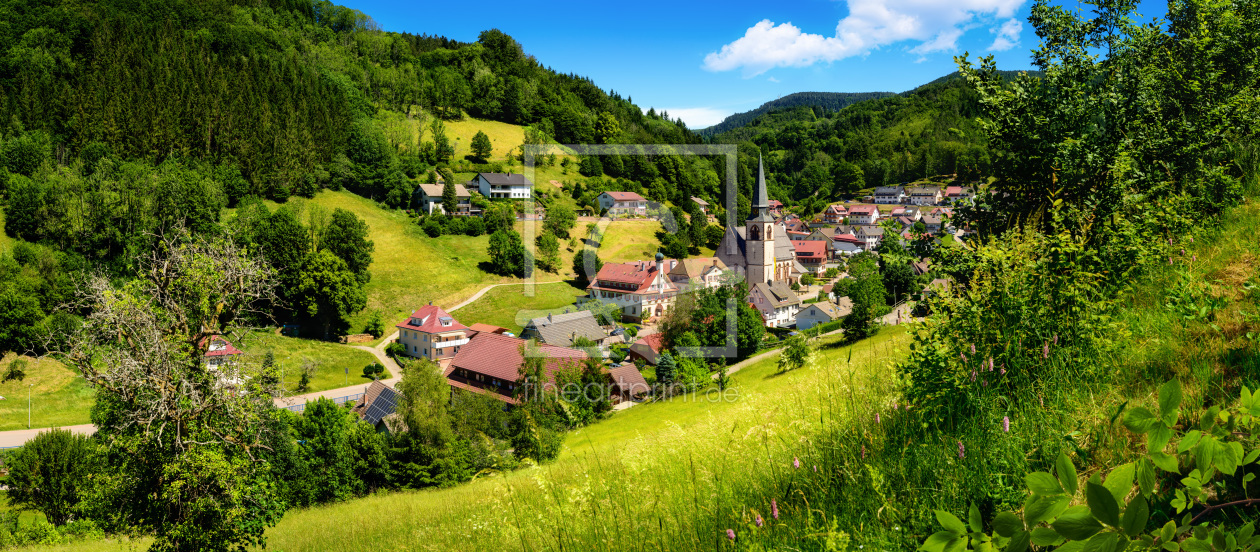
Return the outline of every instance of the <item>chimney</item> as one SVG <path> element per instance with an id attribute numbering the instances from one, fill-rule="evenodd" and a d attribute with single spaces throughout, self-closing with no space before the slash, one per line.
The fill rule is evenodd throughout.
<path id="1" fill-rule="evenodd" d="M 431 299 L 428 303 L 429 306 L 432 306 L 433 304 L 432 300 Z"/>
<path id="2" fill-rule="evenodd" d="M 552 323 L 553 322 L 552 315 L 549 313 L 547 316 L 547 321 L 548 323 Z"/>

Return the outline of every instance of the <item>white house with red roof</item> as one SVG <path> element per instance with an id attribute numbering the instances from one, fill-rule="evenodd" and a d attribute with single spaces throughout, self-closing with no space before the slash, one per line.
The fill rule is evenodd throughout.
<path id="1" fill-rule="evenodd" d="M 602 210 L 607 210 L 608 215 L 619 215 L 624 216 L 629 215 L 646 216 L 647 208 L 647 200 L 639 194 L 633 192 L 607 191 L 597 196 L 597 200 Z"/>
<path id="2" fill-rule="evenodd" d="M 399 330 L 398 342 L 405 346 L 407 355 L 418 358 L 424 358 L 436 361 L 452 358 L 469 342 L 469 334 L 474 333 L 441 308 L 430 304 L 413 312 L 410 317 L 396 326 Z"/>
<path id="3" fill-rule="evenodd" d="M 822 241 L 793 240 L 793 244 L 797 259 L 805 269 L 816 274 L 825 269 L 827 257 L 828 242 Z"/>
<path id="4" fill-rule="evenodd" d="M 487 332 L 476 332 L 450 361 L 443 372 L 450 386 L 455 389 L 488 394 L 499 400 L 515 405 L 519 402 L 516 396 L 521 367 L 524 360 L 523 349 L 526 343 L 525 339 Z M 577 368 L 588 356 L 583 350 L 540 344 L 532 351 L 545 357 L 542 387 L 554 389 L 555 373 L 562 369 Z"/>
<path id="5" fill-rule="evenodd" d="M 209 341 L 203 357 L 207 365 L 211 367 L 217 367 L 232 363 L 236 357 L 244 354 L 244 352 L 235 347 L 232 343 L 222 336 L 213 336 L 202 341 L 203 344 Z"/>
<path id="6" fill-rule="evenodd" d="M 850 225 L 872 225 L 877 224 L 880 216 L 880 212 L 877 206 L 867 205 L 850 207 L 848 217 Z"/>
<path id="7" fill-rule="evenodd" d="M 658 251 L 655 263 L 644 261 L 629 263 L 605 263 L 588 287 L 589 298 L 618 305 L 622 310 L 623 318 L 633 321 L 641 321 L 664 315 L 673 304 L 679 288 L 671 282 L 668 273 L 677 263 L 676 259 L 667 261 Z"/>
<path id="8" fill-rule="evenodd" d="M 768 209 L 770 214 L 777 217 L 782 216 L 783 203 L 777 200 L 772 199 L 768 201 Z"/>
<path id="9" fill-rule="evenodd" d="M 843 204 L 832 204 L 823 212 L 823 218 L 824 222 L 832 224 L 839 224 L 843 223 L 844 219 L 849 216 L 849 211 Z"/>

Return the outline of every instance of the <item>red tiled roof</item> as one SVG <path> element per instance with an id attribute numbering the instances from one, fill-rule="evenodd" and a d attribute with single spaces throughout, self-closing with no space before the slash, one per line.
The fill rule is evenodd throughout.
<path id="1" fill-rule="evenodd" d="M 849 209 L 849 213 L 852 215 L 868 215 L 878 211 L 876 206 L 855 206 Z"/>
<path id="2" fill-rule="evenodd" d="M 838 234 L 832 238 L 836 241 L 841 241 L 860 245 L 865 243 L 860 240 L 853 234 Z"/>
<path id="3" fill-rule="evenodd" d="M 660 333 L 656 333 L 639 339 L 634 342 L 636 345 L 640 344 L 648 347 L 653 351 L 659 354 L 663 348 L 663 339 L 664 335 Z"/>
<path id="4" fill-rule="evenodd" d="M 772 208 L 777 207 L 782 207 L 783 205 L 780 201 L 776 200 L 769 200 L 768 205 L 768 206 Z"/>
<path id="5" fill-rule="evenodd" d="M 498 399 L 513 405 L 519 404 L 519 400 L 495 391 L 482 388 L 459 381 L 447 378 L 447 381 L 450 386 L 474 393 L 488 394 Z"/>
<path id="6" fill-rule="evenodd" d="M 516 381 L 519 376 L 519 369 L 523 362 L 521 348 L 525 341 L 519 338 L 490 333 L 477 333 L 460 350 L 452 360 L 448 370 L 459 368 L 507 381 Z M 544 364 L 550 381 L 553 372 L 568 363 L 579 362 L 588 357 L 584 351 L 549 345 L 539 344 L 539 351 L 548 357 Z"/>
<path id="7" fill-rule="evenodd" d="M 602 266 L 595 279 L 588 285 L 588 289 L 604 289 L 621 292 L 636 293 L 646 293 L 649 287 L 654 281 L 657 274 L 656 262 L 640 261 L 633 263 L 607 263 Z M 630 289 L 600 285 L 606 283 L 628 284 L 634 287 Z M 667 277 L 662 280 L 667 289 L 671 286 Z M 667 259 L 663 262 L 663 266 L 669 266 L 671 261 Z M 656 290 L 657 293 L 665 290 Z"/>
<path id="8" fill-rule="evenodd" d="M 803 241 L 793 240 L 792 242 L 798 257 L 810 259 L 825 257 L 826 245 L 826 241 Z"/>
<path id="9" fill-rule="evenodd" d="M 439 307 L 434 305 L 426 305 L 417 310 L 406 320 L 396 325 L 396 327 L 429 333 L 434 333 L 464 330 L 469 329 Z M 443 326 L 440 321 L 443 318 L 450 318 L 450 326 Z M 423 325 L 414 325 L 412 320 L 423 321 Z"/>
<path id="10" fill-rule="evenodd" d="M 642 196 L 636 193 L 632 192 L 609 191 L 605 193 L 612 197 L 616 201 L 647 201 Z"/>
<path id="11" fill-rule="evenodd" d="M 217 336 L 201 340 L 203 345 L 208 341 L 212 344 L 221 342 L 224 346 L 224 349 L 212 350 L 207 345 L 207 352 L 203 355 L 207 357 L 228 356 L 232 356 L 244 354 L 241 350 L 237 349 L 230 341 L 222 337 Z"/>
<path id="12" fill-rule="evenodd" d="M 831 212 L 841 214 L 847 213 L 848 211 L 846 207 L 842 205 L 838 204 L 833 204 L 828 207 L 827 212 Z"/>
<path id="13" fill-rule="evenodd" d="M 948 186 L 945 190 L 945 194 L 949 196 L 957 195 L 961 195 L 962 191 L 962 187 L 958 186 Z"/>

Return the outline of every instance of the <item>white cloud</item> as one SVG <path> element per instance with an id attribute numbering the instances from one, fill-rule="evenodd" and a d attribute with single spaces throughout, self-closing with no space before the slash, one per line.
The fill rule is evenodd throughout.
<path id="1" fill-rule="evenodd" d="M 774 77 L 769 77 L 767 80 L 770 82 L 777 83 L 779 83 L 782 82 L 778 79 Z"/>
<path id="2" fill-rule="evenodd" d="M 1018 45 L 1023 26 L 1022 22 L 1016 19 L 1009 19 L 1000 26 L 989 31 L 997 35 L 993 43 L 988 49 L 992 51 L 1003 51 L 1008 50 Z"/>
<path id="3" fill-rule="evenodd" d="M 904 41 L 916 41 L 920 43 L 911 50 L 920 54 L 955 49 L 959 38 L 982 18 L 1011 19 L 1024 0 L 847 0 L 850 13 L 836 25 L 835 36 L 806 33 L 789 22 L 777 25 L 769 20 L 763 20 L 747 30 L 744 36 L 707 55 L 702 66 L 709 71 L 725 71 L 741 68 L 746 78 L 758 75 L 774 67 L 804 67 L 820 62 L 829 62 L 864 54 L 882 46 Z"/>

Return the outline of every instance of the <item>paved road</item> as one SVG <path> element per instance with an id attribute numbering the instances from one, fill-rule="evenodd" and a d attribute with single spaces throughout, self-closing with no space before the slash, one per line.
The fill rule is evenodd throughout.
<path id="1" fill-rule="evenodd" d="M 0 432 L 0 449 L 18 447 L 34 437 L 39 433 L 49 431 L 50 428 L 36 428 L 27 430 L 17 430 Z M 69 429 L 72 433 L 90 435 L 95 433 L 96 429 L 94 425 L 90 424 L 81 424 L 83 425 L 67 426 L 60 429 Z"/>

